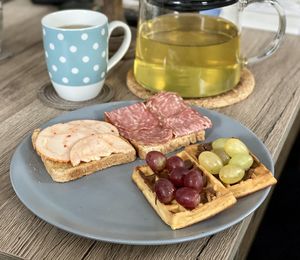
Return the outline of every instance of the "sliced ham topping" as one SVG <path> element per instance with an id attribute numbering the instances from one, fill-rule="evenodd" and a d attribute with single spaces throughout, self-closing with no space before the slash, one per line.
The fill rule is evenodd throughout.
<path id="1" fill-rule="evenodd" d="M 167 128 L 163 128 L 159 126 L 156 127 L 151 129 L 147 129 L 138 130 L 125 133 L 127 134 L 129 139 L 140 143 L 141 144 L 147 145 L 152 144 L 163 144 L 170 140 L 171 139 L 173 134 L 171 129 Z"/>
<path id="2" fill-rule="evenodd" d="M 118 136 L 119 134 L 118 129 L 113 125 L 109 123 L 104 121 L 92 120 L 74 120 L 76 121 L 71 121 L 67 123 L 73 126 L 77 126 L 80 128 L 85 127 L 100 133 L 110 133 Z"/>
<path id="3" fill-rule="evenodd" d="M 211 120 L 202 115 L 196 111 L 190 108 L 188 108 L 177 115 L 164 119 L 163 120 L 165 126 L 172 129 L 174 136 L 177 137 L 182 136 L 201 131 L 202 130 L 206 129 L 212 126 Z"/>
<path id="4" fill-rule="evenodd" d="M 79 140 L 85 137 L 99 133 L 108 133 L 117 136 L 119 135 L 118 131 L 116 127 L 106 122 L 93 120 L 79 120 L 66 123 L 60 123 L 46 128 L 41 131 L 38 136 L 36 142 L 36 151 L 46 158 L 54 161 L 61 162 L 70 162 L 70 157 L 69 155 L 71 147 Z"/>
<path id="5" fill-rule="evenodd" d="M 153 96 L 149 99 L 146 105 L 149 110 L 150 111 L 160 119 L 163 118 L 167 118 L 169 117 L 177 114 L 188 108 L 188 107 L 184 102 L 182 98 L 176 94 L 171 92 L 163 92 L 165 93 L 160 93 Z"/>
<path id="6" fill-rule="evenodd" d="M 110 112 L 105 112 L 105 114 L 109 121 L 113 124 L 119 129 L 123 129 L 127 131 L 133 131 L 139 129 L 150 129 L 158 125 L 159 125 L 159 120 L 152 114 L 147 110 L 145 105 L 143 104 L 145 103 L 137 103 L 132 105 L 114 110 Z"/>
<path id="7" fill-rule="evenodd" d="M 134 151 L 134 148 L 127 142 L 121 138 L 117 136 L 109 134 L 98 134 L 86 137 L 76 142 L 72 147 L 70 151 L 70 159 L 72 166 L 76 166 L 80 164 L 80 162 L 88 162 L 101 159 L 102 157 L 106 157 L 112 154 L 117 153 L 125 153 L 129 152 Z"/>

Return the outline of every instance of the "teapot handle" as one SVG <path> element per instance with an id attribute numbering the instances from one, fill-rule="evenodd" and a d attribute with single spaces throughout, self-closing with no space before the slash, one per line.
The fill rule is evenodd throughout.
<path id="1" fill-rule="evenodd" d="M 258 63 L 259 62 L 271 56 L 279 47 L 283 39 L 284 33 L 285 35 L 286 25 L 286 19 L 285 12 L 284 10 L 276 0 L 240 0 L 239 2 L 241 11 L 245 9 L 249 4 L 256 3 L 267 3 L 274 7 L 277 12 L 279 19 L 279 24 L 277 32 L 273 39 L 268 46 L 267 46 L 265 51 L 259 55 L 248 58 L 245 58 L 244 63 L 245 65 Z"/>

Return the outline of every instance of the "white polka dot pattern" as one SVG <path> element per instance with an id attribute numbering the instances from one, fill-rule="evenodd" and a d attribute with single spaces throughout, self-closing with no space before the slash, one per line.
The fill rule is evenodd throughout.
<path id="1" fill-rule="evenodd" d="M 77 47 L 73 45 L 71 46 L 70 46 L 69 50 L 71 50 L 69 51 L 73 53 L 77 52 Z"/>
<path id="2" fill-rule="evenodd" d="M 97 83 L 104 80 L 107 68 L 108 46 L 107 36 L 108 34 L 107 24 L 101 27 L 89 28 L 89 30 L 62 30 L 45 27 L 42 28 L 42 32 L 44 40 L 44 53 L 48 68 L 49 78 L 56 83 L 72 87 L 89 85 Z"/>
<path id="3" fill-rule="evenodd" d="M 71 69 L 72 74 L 78 74 L 79 73 L 79 69 L 75 67 Z"/>
<path id="4" fill-rule="evenodd" d="M 53 72 L 54 70 L 55 72 L 59 70 L 58 69 L 56 65 L 52 65 Z"/>
<path id="5" fill-rule="evenodd" d="M 87 33 L 83 33 L 81 36 L 81 39 L 85 41 L 86 40 L 88 39 L 88 34 Z"/>
<path id="6" fill-rule="evenodd" d="M 69 82 L 68 78 L 64 77 L 62 79 L 63 83 L 67 83 L 66 84 Z"/>
<path id="7" fill-rule="evenodd" d="M 88 56 L 84 56 L 82 59 L 83 62 L 85 63 L 89 62 L 90 58 Z"/>
<path id="8" fill-rule="evenodd" d="M 59 58 L 59 59 L 61 63 L 65 63 L 66 62 L 66 58 L 62 56 Z"/>
<path id="9" fill-rule="evenodd" d="M 64 35 L 62 33 L 58 33 L 57 37 L 59 41 L 60 39 L 60 41 L 64 40 Z"/>
<path id="10" fill-rule="evenodd" d="M 87 84 L 88 83 L 90 82 L 90 78 L 89 77 L 85 77 L 83 80 L 83 82 Z"/>
<path id="11" fill-rule="evenodd" d="M 99 48 L 99 44 L 98 43 L 94 43 L 93 45 L 93 49 L 96 50 Z"/>

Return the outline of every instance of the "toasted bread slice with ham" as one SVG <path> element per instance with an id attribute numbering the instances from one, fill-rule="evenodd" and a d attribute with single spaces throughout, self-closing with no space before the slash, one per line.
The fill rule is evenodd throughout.
<path id="1" fill-rule="evenodd" d="M 204 170 L 203 172 L 207 179 L 207 184 L 203 193 L 203 200 L 201 200 L 197 207 L 191 210 L 185 208 L 178 203 L 175 199 L 170 202 L 172 203 L 165 204 L 160 202 L 157 198 L 153 187 L 155 182 L 159 177 L 151 170 L 149 166 L 139 166 L 134 169 L 132 176 L 134 182 L 143 194 L 152 207 L 164 222 L 174 230 L 186 227 L 209 218 L 219 213 L 235 204 L 236 200 L 231 191 L 227 190 L 218 180 Z M 176 155 L 180 157 L 185 161 L 190 159 L 189 155 L 184 150 Z"/>
<path id="2" fill-rule="evenodd" d="M 60 162 L 70 162 L 69 154 L 71 147 L 79 140 L 85 137 L 99 133 L 103 133 L 112 134 L 119 137 L 119 133 L 116 127 L 106 122 L 94 120 L 76 120 L 65 123 L 61 123 L 53 125 L 42 130 L 39 135 L 36 141 L 35 145 L 37 152 L 41 154 L 46 158 L 53 161 Z"/>
<path id="3" fill-rule="evenodd" d="M 54 181 L 59 182 L 67 182 L 112 166 L 130 162 L 135 160 L 136 156 L 135 150 L 127 140 L 119 136 L 118 130 L 113 126 L 106 122 L 91 120 L 79 120 L 61 124 L 57 124 L 49 127 L 42 130 L 38 129 L 34 130 L 32 137 L 32 143 L 34 148 L 42 160 L 47 171 Z"/>

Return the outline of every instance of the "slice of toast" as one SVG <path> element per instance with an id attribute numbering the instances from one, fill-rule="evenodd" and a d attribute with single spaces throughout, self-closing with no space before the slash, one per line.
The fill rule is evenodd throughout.
<path id="1" fill-rule="evenodd" d="M 66 182 L 91 174 L 95 172 L 112 166 L 130 162 L 134 161 L 136 158 L 136 154 L 133 148 L 131 153 L 121 153 L 111 154 L 110 156 L 104 157 L 99 160 L 88 162 L 82 162 L 77 166 L 72 166 L 70 162 L 67 163 L 63 162 L 58 162 L 47 159 L 43 155 L 38 153 L 42 160 L 44 164 L 47 171 L 54 181 L 59 182 Z M 36 139 L 41 129 L 35 129 L 32 135 L 32 140 L 33 148 L 35 148 Z"/>
<path id="2" fill-rule="evenodd" d="M 187 135 L 174 138 L 163 144 L 159 144 L 147 145 L 142 144 L 133 140 L 130 140 L 131 144 L 135 147 L 138 155 L 141 159 L 145 159 L 148 152 L 153 151 L 158 151 L 164 153 L 162 154 L 166 154 L 176 150 L 182 147 L 188 146 L 188 145 L 196 143 L 196 142 L 205 140 L 205 131 L 203 130 L 198 132 Z"/>
<path id="3" fill-rule="evenodd" d="M 158 178 L 148 166 L 140 166 L 135 168 L 132 175 L 132 179 L 144 195 L 147 200 L 162 220 L 174 230 L 186 227 L 193 224 L 209 218 L 215 215 L 236 203 L 236 199 L 231 192 L 224 187 L 219 181 L 210 174 L 205 171 L 203 171 L 207 178 L 207 184 L 205 191 L 206 201 L 202 201 L 195 209 L 189 210 L 177 203 L 175 199 L 169 204 L 162 204 L 156 197 L 156 195 L 152 188 L 143 176 Z M 182 151 L 176 155 L 180 157 L 184 160 L 190 160 L 190 158 L 186 152 Z"/>
<path id="4" fill-rule="evenodd" d="M 249 170 L 245 174 L 244 178 L 239 182 L 235 184 L 223 184 L 226 188 L 232 192 L 236 198 L 239 198 L 245 196 L 262 189 L 277 183 L 277 181 L 270 171 L 258 160 L 253 153 L 250 153 L 254 160 L 253 164 Z M 185 147 L 185 150 L 194 162 L 199 165 L 199 168 L 203 169 L 203 167 L 199 164 L 198 159 L 201 150 L 203 152 L 203 144 L 196 144 Z"/>

